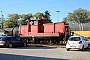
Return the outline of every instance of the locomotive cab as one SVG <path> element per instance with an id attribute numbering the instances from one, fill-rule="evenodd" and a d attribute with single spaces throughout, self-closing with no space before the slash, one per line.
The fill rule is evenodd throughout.
<path id="1" fill-rule="evenodd" d="M 45 23 L 45 19 L 35 19 L 28 21 L 31 27 L 31 33 L 43 33 L 44 32 L 44 28 L 43 24 Z"/>

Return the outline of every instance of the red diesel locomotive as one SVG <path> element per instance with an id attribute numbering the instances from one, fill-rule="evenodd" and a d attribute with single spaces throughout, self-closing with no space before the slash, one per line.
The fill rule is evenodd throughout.
<path id="1" fill-rule="evenodd" d="M 53 43 L 57 44 L 61 42 L 59 41 L 62 41 L 66 39 L 68 39 L 69 35 L 70 37 L 70 32 L 69 25 L 64 22 L 52 23 L 47 23 L 47 21 L 50 21 L 44 18 L 43 18 L 41 19 L 28 20 L 28 21 L 27 25 L 23 25 L 19 26 L 19 34 L 21 38 L 25 39 L 29 42 L 36 43 Z"/>

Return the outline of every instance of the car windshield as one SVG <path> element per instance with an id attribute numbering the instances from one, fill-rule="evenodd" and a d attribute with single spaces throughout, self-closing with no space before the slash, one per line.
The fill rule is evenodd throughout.
<path id="1" fill-rule="evenodd" d="M 80 41 L 80 37 L 71 37 L 70 36 L 69 41 Z"/>

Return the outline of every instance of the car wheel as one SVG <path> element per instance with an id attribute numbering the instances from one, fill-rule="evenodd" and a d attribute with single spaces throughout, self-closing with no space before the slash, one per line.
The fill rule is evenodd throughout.
<path id="1" fill-rule="evenodd" d="M 68 52 L 70 49 L 67 49 Z"/>
<path id="2" fill-rule="evenodd" d="M 23 45 L 24 47 L 27 46 L 27 43 L 24 43 Z"/>
<path id="3" fill-rule="evenodd" d="M 11 43 L 7 46 L 10 48 L 14 47 L 13 46 L 13 44 Z"/>
<path id="4" fill-rule="evenodd" d="M 82 49 L 83 52 L 85 49 L 83 44 Z"/>

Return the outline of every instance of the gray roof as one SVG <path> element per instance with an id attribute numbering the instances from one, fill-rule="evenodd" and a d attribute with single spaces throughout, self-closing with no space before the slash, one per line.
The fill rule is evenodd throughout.
<path id="1" fill-rule="evenodd" d="M 15 29 L 11 28 L 2 28 L 4 29 L 0 29 L 0 32 L 7 31 L 13 31 L 11 30 L 15 31 L 19 31 L 19 28 L 13 28 Z"/>
<path id="2" fill-rule="evenodd" d="M 4 32 L 6 30 L 0 29 L 0 32 Z"/>
<path id="3" fill-rule="evenodd" d="M 13 28 L 6 28 L 3 30 L 8 31 L 12 31 Z"/>

